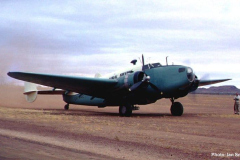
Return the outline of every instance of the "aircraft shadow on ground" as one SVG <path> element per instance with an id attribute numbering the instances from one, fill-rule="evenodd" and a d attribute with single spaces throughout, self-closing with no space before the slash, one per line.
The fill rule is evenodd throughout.
<path id="1" fill-rule="evenodd" d="M 88 110 L 74 109 L 73 109 L 66 111 L 62 109 L 40 109 L 44 111 L 48 111 L 52 112 L 49 114 L 54 115 L 61 115 L 82 116 L 92 116 L 101 117 L 103 116 L 120 117 L 119 113 L 97 111 Z M 171 113 L 134 113 L 134 111 L 131 117 L 174 117 L 176 116 L 172 116 Z M 186 113 L 181 116 L 182 117 L 196 117 L 197 115 L 198 114 L 192 113 Z"/>

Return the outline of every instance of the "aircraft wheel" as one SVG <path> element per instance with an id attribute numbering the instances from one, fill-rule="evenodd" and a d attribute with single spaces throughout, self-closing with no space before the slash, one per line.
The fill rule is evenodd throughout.
<path id="1" fill-rule="evenodd" d="M 171 114 L 174 116 L 181 116 L 183 113 L 183 109 L 184 111 L 182 104 L 179 102 L 174 102 L 172 105 L 170 111 L 171 109 Z"/>
<path id="2" fill-rule="evenodd" d="M 119 112 L 120 116 L 130 117 L 132 114 L 132 106 L 130 105 L 123 105 L 119 107 Z"/>
<path id="3" fill-rule="evenodd" d="M 69 104 L 66 104 L 64 107 L 65 110 L 68 110 L 69 108 Z"/>

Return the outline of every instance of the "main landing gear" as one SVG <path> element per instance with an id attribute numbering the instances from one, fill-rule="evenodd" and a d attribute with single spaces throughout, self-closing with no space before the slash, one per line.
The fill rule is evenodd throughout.
<path id="1" fill-rule="evenodd" d="M 65 110 L 69 110 L 69 104 L 66 104 L 64 107 Z"/>
<path id="2" fill-rule="evenodd" d="M 182 115 L 184 110 L 182 104 L 179 102 L 174 102 L 174 98 L 169 99 L 171 100 L 172 104 L 170 110 L 172 115 L 175 116 L 181 116 Z"/>
<path id="3" fill-rule="evenodd" d="M 135 110 L 139 110 L 139 107 L 133 105 L 127 104 L 125 105 L 123 105 L 119 106 L 119 112 L 120 116 L 126 117 L 130 117 L 132 115 L 132 111 Z"/>
<path id="4" fill-rule="evenodd" d="M 120 116 L 130 117 L 132 114 L 132 105 L 127 105 L 129 104 L 125 105 L 121 105 L 119 108 L 119 112 Z"/>

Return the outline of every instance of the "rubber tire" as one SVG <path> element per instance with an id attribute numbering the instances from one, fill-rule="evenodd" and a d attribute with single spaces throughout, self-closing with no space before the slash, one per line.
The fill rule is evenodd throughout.
<path id="1" fill-rule="evenodd" d="M 170 110 L 172 115 L 175 116 L 181 116 L 182 115 L 184 110 L 182 104 L 179 102 L 174 102 L 172 105 Z"/>
<path id="2" fill-rule="evenodd" d="M 64 107 L 65 110 L 69 110 L 69 104 L 66 104 Z"/>
<path id="3" fill-rule="evenodd" d="M 120 116 L 129 117 L 132 115 L 132 106 L 130 105 L 123 105 L 119 107 L 119 112 Z"/>

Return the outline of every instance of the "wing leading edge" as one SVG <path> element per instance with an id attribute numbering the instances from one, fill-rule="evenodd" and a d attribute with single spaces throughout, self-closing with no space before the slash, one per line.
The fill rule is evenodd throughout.
<path id="1" fill-rule="evenodd" d="M 92 78 L 84 77 L 66 76 L 60 75 L 40 74 L 36 73 L 18 72 L 8 72 L 8 76 L 9 76 L 16 79 L 48 86 L 61 89 L 68 91 L 80 93 L 84 94 L 101 98 L 105 98 L 114 88 L 114 87 L 117 83 L 117 81 L 112 79 Z"/>

